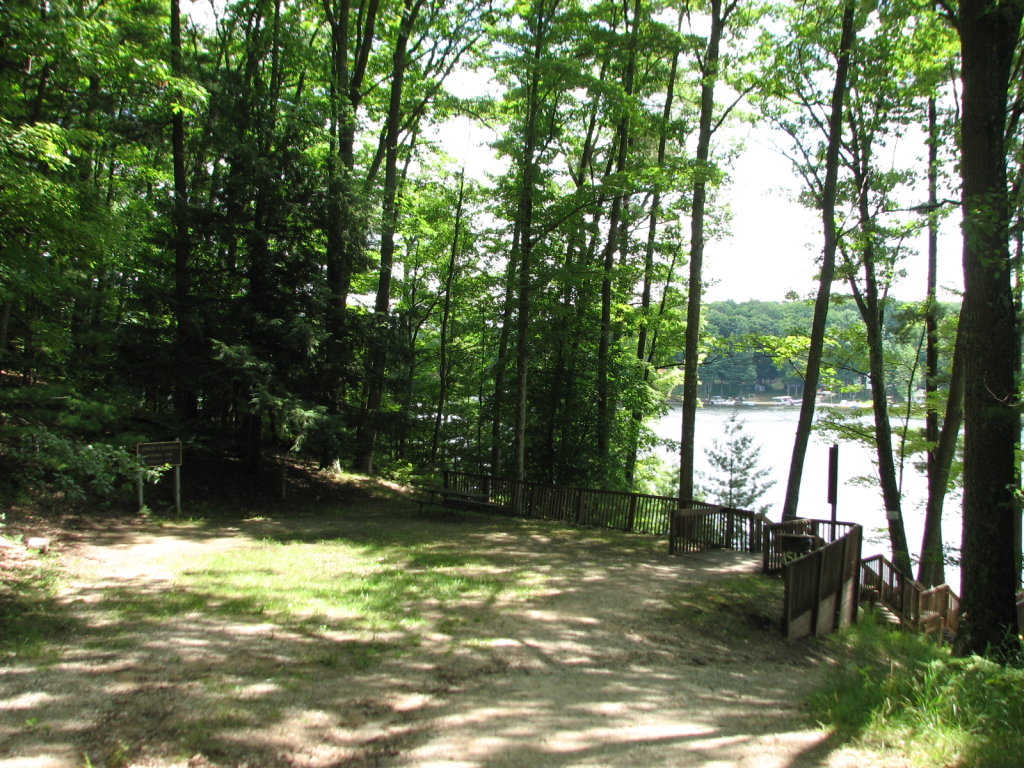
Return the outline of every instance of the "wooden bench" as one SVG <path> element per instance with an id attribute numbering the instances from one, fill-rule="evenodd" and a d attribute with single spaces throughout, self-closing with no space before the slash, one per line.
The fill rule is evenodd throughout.
<path id="1" fill-rule="evenodd" d="M 421 514 L 425 506 L 439 506 L 461 509 L 499 510 L 505 508 L 501 504 L 490 501 L 487 493 L 472 491 L 466 491 L 450 488 L 424 488 L 420 491 L 426 496 L 416 499 Z"/>

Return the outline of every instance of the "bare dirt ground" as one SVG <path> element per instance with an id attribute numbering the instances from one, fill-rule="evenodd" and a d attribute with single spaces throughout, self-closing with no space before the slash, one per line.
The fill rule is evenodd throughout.
<path id="1" fill-rule="evenodd" d="M 832 664 L 817 644 L 784 642 L 767 606 L 727 616 L 742 629 L 717 625 L 708 586 L 757 569 L 756 560 L 726 552 L 670 558 L 661 545 L 640 537 L 574 532 L 548 524 L 469 515 L 422 520 L 408 502 L 392 502 L 380 525 L 433 525 L 439 538 L 485 556 L 489 570 L 526 566 L 542 580 L 526 597 L 509 595 L 439 611 L 415 637 L 304 630 L 261 619 L 230 619 L 193 611 L 161 617 L 100 609 L 112 590 L 166 600 L 179 590 L 179 574 L 220 549 L 243 546 L 273 530 L 299 531 L 309 520 L 280 523 L 260 519 L 183 529 L 139 520 L 56 533 L 50 557 L 60 557 L 67 576 L 58 601 L 69 617 L 57 654 L 39 659 L 0 661 L 0 768 L 280 766 L 382 766 L 398 768 L 501 768 L 505 766 L 754 767 L 765 768 L 894 766 L 898 764 L 834 744 L 825 732 L 809 727 L 802 700 Z"/>

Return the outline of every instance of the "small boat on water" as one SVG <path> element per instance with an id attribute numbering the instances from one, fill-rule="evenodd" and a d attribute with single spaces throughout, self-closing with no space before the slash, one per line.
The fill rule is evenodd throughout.
<path id="1" fill-rule="evenodd" d="M 705 402 L 705 405 L 718 406 L 727 406 L 731 407 L 737 404 L 736 398 L 727 398 L 719 396 L 714 396 Z"/>

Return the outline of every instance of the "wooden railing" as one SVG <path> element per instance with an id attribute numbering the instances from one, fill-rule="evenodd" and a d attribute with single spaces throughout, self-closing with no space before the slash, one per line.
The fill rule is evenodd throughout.
<path id="1" fill-rule="evenodd" d="M 928 634 L 934 631 L 945 632 L 955 636 L 959 626 L 959 612 L 960 602 L 959 598 L 948 585 L 943 584 L 936 587 L 924 590 L 921 595 L 920 605 L 921 609 L 920 627 Z"/>
<path id="2" fill-rule="evenodd" d="M 630 532 L 669 537 L 669 552 L 677 554 L 724 548 L 756 553 L 761 551 L 767 519 L 762 514 L 690 500 L 681 504 L 678 498 L 645 494 L 558 486 L 496 477 L 484 474 L 447 470 L 442 478 L 444 488 L 477 497 L 509 514 L 560 521 L 576 525 L 611 528 Z"/>
<path id="3" fill-rule="evenodd" d="M 852 523 L 801 518 L 777 523 L 765 523 L 764 534 L 762 570 L 765 574 L 781 573 L 784 565 L 788 561 L 832 543 L 847 535 L 856 525 Z"/>
<path id="4" fill-rule="evenodd" d="M 665 536 L 670 533 L 672 514 L 681 506 L 677 498 L 654 495 L 560 486 L 495 477 L 484 474 L 447 470 L 443 477 L 444 488 L 451 488 L 461 492 L 478 494 L 507 513 L 517 516 L 561 521 L 576 525 L 611 528 L 630 532 Z M 700 502 L 690 502 L 694 507 Z"/>
<path id="5" fill-rule="evenodd" d="M 858 525 L 851 525 L 847 532 L 830 543 L 791 560 L 783 563 L 784 595 L 782 630 L 787 639 L 796 639 L 810 635 L 822 635 L 840 628 L 856 620 L 858 600 L 858 576 L 863 528 Z"/>
<path id="6" fill-rule="evenodd" d="M 671 530 L 669 536 L 669 550 L 671 554 L 681 554 L 716 549 L 730 549 L 753 553 L 760 552 L 764 536 L 763 529 L 768 519 L 759 513 L 725 507 L 705 505 L 701 508 L 690 508 L 677 510 L 673 513 Z"/>
<path id="7" fill-rule="evenodd" d="M 904 574 L 882 555 L 876 555 L 861 561 L 860 580 L 861 599 L 881 605 L 900 621 L 902 625 L 930 633 L 957 633 L 959 619 L 959 598 L 948 585 L 942 585 L 926 590 L 919 582 Z"/>
<path id="8" fill-rule="evenodd" d="M 871 603 L 878 603 L 889 611 L 902 623 L 915 623 L 920 611 L 920 594 L 923 590 L 914 588 L 914 582 L 900 571 L 888 559 L 881 555 L 875 555 L 862 561 L 860 576 L 861 598 Z"/>

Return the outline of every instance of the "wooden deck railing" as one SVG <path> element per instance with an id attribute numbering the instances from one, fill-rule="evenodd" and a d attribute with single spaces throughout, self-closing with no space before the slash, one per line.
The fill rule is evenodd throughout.
<path id="1" fill-rule="evenodd" d="M 665 536 L 670 533 L 672 514 L 681 506 L 677 498 L 654 495 L 560 486 L 495 477 L 485 474 L 447 470 L 443 477 L 444 487 L 468 493 L 482 494 L 487 501 L 500 506 L 506 513 L 524 517 L 561 521 L 577 525 L 611 528 L 630 532 Z M 694 506 L 701 505 L 700 501 L 688 503 Z"/>
<path id="2" fill-rule="evenodd" d="M 861 599 L 880 604 L 899 620 L 901 624 L 928 633 L 955 634 L 958 628 L 959 616 L 959 598 L 948 585 L 942 585 L 926 590 L 919 582 L 904 574 L 882 555 L 876 555 L 862 561 L 860 571 Z"/>
<path id="3" fill-rule="evenodd" d="M 690 508 L 677 510 L 673 513 L 671 530 L 669 536 L 669 550 L 671 554 L 681 554 L 716 549 L 732 549 L 745 552 L 756 553 L 761 551 L 764 526 L 768 519 L 759 513 L 719 506 L 708 506 L 700 508 Z"/>
<path id="4" fill-rule="evenodd" d="M 959 610 L 960 602 L 959 598 L 948 585 L 943 584 L 936 587 L 924 590 L 921 595 L 921 616 L 920 623 L 921 629 L 927 633 L 935 631 L 944 632 L 955 635 L 959 626 Z"/>
<path id="5" fill-rule="evenodd" d="M 825 545 L 783 563 L 784 594 L 782 630 L 787 639 L 797 639 L 810 635 L 823 635 L 840 628 L 856 620 L 858 600 L 858 565 L 860 561 L 862 530 L 860 525 L 852 525 L 845 534 Z"/>
<path id="6" fill-rule="evenodd" d="M 786 561 L 790 560 L 834 542 L 846 535 L 856 526 L 852 523 L 800 518 L 778 523 L 766 523 L 764 530 L 764 543 L 762 549 L 763 561 L 762 566 L 763 572 L 767 574 L 780 573 Z"/>
<path id="7" fill-rule="evenodd" d="M 510 514 L 669 537 L 669 551 L 676 554 L 723 548 L 763 554 L 763 572 L 786 574 L 784 630 L 791 637 L 824 632 L 853 620 L 857 598 L 879 602 L 904 624 L 929 632 L 955 633 L 958 625 L 959 599 L 946 584 L 927 590 L 878 555 L 860 561 L 861 526 L 852 523 L 804 518 L 772 524 L 763 514 L 663 496 L 560 486 L 495 477 L 485 474 L 445 470 L 442 487 L 482 499 L 485 503 Z M 1024 592 L 1018 607 L 1024 612 Z"/>
<path id="8" fill-rule="evenodd" d="M 888 559 L 881 555 L 876 555 L 861 561 L 860 583 L 862 592 L 861 597 L 868 602 L 880 604 L 893 614 L 902 623 L 915 623 L 920 611 L 920 594 L 923 590 L 914 588 L 914 582 L 900 571 Z"/>
<path id="9" fill-rule="evenodd" d="M 561 521 L 577 525 L 612 528 L 629 532 L 668 536 L 670 552 L 676 554 L 719 548 L 727 548 L 754 553 L 761 552 L 767 518 L 762 514 L 690 500 L 682 503 L 675 497 L 559 486 L 494 477 L 485 474 L 447 470 L 443 478 L 444 488 L 476 496 L 512 515 Z"/>

